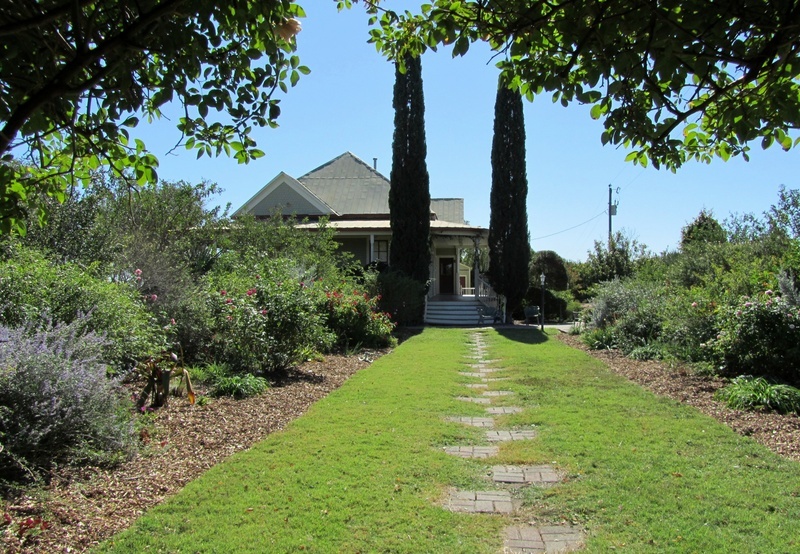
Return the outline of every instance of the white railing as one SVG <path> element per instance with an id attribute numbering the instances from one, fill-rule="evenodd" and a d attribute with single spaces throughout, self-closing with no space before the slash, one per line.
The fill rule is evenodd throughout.
<path id="1" fill-rule="evenodd" d="M 483 274 L 479 274 L 476 280 L 475 287 L 475 297 L 488 309 L 496 311 L 501 318 L 503 323 L 505 323 L 505 300 L 503 296 L 496 293 Z"/>

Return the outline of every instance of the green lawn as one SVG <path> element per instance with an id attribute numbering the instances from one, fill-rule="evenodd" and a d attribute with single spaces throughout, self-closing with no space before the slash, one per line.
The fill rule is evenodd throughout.
<path id="1" fill-rule="evenodd" d="M 454 396 L 472 394 L 461 384 L 476 381 L 457 374 L 465 368 L 471 330 L 427 329 L 359 373 L 283 431 L 220 464 L 97 550 L 104 552 L 437 552 L 492 553 L 502 550 L 501 529 L 511 521 L 501 516 L 454 514 L 439 507 L 449 488 L 490 489 L 486 468 L 496 461 L 465 460 L 449 456 L 436 447 L 455 444 L 481 444 L 482 431 L 442 420 L 447 415 L 485 415 L 483 406 L 457 401 Z M 656 397 L 610 373 L 598 361 L 530 329 L 482 330 L 490 355 L 512 380 L 492 384 L 492 388 L 514 390 L 518 395 L 494 399 L 494 403 L 526 407 L 524 412 L 497 419 L 498 427 L 537 425 L 537 440 L 502 444 L 498 463 L 554 463 L 569 474 L 567 481 L 551 489 L 525 488 L 518 493 L 524 500 L 523 510 L 538 521 L 573 522 L 587 530 L 587 552 L 607 552 L 615 548 L 629 552 L 800 552 L 796 522 L 800 519 L 800 464 L 786 461 L 686 406 Z"/>

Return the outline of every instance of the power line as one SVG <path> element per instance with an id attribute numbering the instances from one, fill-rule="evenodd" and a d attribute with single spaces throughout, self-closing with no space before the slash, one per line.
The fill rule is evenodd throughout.
<path id="1" fill-rule="evenodd" d="M 601 216 L 606 214 L 608 210 L 603 210 L 603 211 L 591 218 L 581 223 L 563 230 L 550 234 L 543 236 L 537 237 L 530 239 L 532 241 L 552 237 L 577 228 L 587 224 Z"/>

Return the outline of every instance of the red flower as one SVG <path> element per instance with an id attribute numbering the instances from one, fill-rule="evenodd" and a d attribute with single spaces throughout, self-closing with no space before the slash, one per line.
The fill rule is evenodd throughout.
<path id="1" fill-rule="evenodd" d="M 250 296 L 254 295 L 257 291 L 257 289 L 255 288 L 251 288 L 245 293 L 249 296 Z"/>
<path id="2" fill-rule="evenodd" d="M 227 293 L 225 289 L 219 291 L 221 296 L 226 296 Z"/>

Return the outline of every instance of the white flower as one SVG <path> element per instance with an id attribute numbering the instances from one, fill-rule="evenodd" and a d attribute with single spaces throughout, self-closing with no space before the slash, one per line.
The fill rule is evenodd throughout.
<path id="1" fill-rule="evenodd" d="M 281 25 L 275 29 L 280 37 L 287 41 L 299 33 L 302 29 L 300 21 L 296 19 L 292 18 L 287 20 Z"/>

